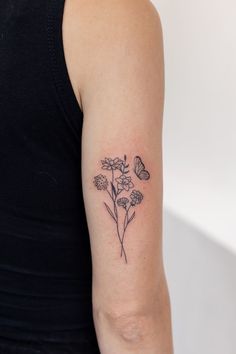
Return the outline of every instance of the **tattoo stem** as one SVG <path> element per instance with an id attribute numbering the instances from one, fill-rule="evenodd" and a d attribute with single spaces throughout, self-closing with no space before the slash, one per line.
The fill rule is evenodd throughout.
<path id="1" fill-rule="evenodd" d="M 114 170 L 112 168 L 112 184 L 114 187 Z M 113 189 L 112 191 L 112 196 L 113 194 Z"/>
<path id="2" fill-rule="evenodd" d="M 117 232 L 121 245 L 121 256 L 122 258 L 122 254 L 124 251 L 124 255 L 126 263 L 127 263 L 127 258 L 125 250 L 123 244 L 119 231 L 118 221 L 116 224 L 117 228 Z"/>
<path id="3" fill-rule="evenodd" d="M 126 212 L 126 218 L 127 220 L 124 230 L 125 232 L 128 225 L 128 213 L 131 206 L 131 203 Z"/>
<path id="4" fill-rule="evenodd" d="M 107 192 L 113 201 L 113 198 L 111 194 L 107 188 L 106 190 Z"/>
<path id="5" fill-rule="evenodd" d="M 107 193 L 108 193 L 113 202 L 114 208 L 115 218 L 116 218 L 115 220 L 117 229 L 117 233 L 119 240 L 121 244 L 121 248 L 122 250 L 121 257 L 124 251 L 124 255 L 126 263 L 127 263 L 127 259 L 126 252 L 125 252 L 121 237 L 119 232 L 118 219 L 118 214 L 116 204 L 116 196 L 114 199 L 113 197 L 107 188 Z"/>
<path id="6" fill-rule="evenodd" d="M 124 249 L 124 244 L 123 246 L 125 233 L 128 225 L 128 213 L 131 206 L 131 204 L 128 208 L 127 210 L 126 208 L 126 212 L 124 220 L 124 227 L 123 225 L 124 230 L 121 240 L 121 257 Z"/>

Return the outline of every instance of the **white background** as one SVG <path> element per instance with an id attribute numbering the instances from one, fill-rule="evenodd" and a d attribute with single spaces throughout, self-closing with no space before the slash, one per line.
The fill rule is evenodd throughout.
<path id="1" fill-rule="evenodd" d="M 165 50 L 166 74 L 166 94 L 164 124 L 164 161 L 165 205 L 200 228 L 213 238 L 236 252 L 236 4 L 235 0 L 155 0 L 154 3 L 159 11 L 162 20 Z"/>
<path id="2" fill-rule="evenodd" d="M 175 354 L 236 354 L 236 192 L 236 2 L 232 0 L 153 0 L 161 18 L 163 29 L 165 52 L 166 97 L 165 104 L 163 139 L 164 175 L 164 252 L 167 275 L 171 297 Z"/>

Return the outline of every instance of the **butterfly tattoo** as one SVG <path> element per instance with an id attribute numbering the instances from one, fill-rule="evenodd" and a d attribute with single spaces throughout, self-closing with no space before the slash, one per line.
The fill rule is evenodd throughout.
<path id="1" fill-rule="evenodd" d="M 145 169 L 145 165 L 144 164 L 139 156 L 135 156 L 134 161 L 134 171 L 137 177 L 141 180 L 148 180 L 150 177 L 150 173 Z"/>

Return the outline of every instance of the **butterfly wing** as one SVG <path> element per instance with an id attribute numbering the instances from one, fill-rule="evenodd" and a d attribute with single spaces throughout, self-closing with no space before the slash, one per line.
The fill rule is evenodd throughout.
<path id="1" fill-rule="evenodd" d="M 151 177 L 150 176 L 149 172 L 145 170 L 145 166 L 140 157 L 138 156 L 137 155 L 134 159 L 134 171 L 138 178 L 142 180 L 147 180 Z"/>
<path id="2" fill-rule="evenodd" d="M 137 155 L 134 159 L 134 170 L 135 174 L 139 177 L 139 175 L 141 172 L 145 167 L 143 163 L 142 162 L 141 158 L 138 156 Z"/>
<path id="3" fill-rule="evenodd" d="M 141 171 L 141 173 L 139 174 L 139 178 L 142 180 L 148 180 L 150 177 L 150 175 L 148 171 L 146 170 L 145 170 Z"/>

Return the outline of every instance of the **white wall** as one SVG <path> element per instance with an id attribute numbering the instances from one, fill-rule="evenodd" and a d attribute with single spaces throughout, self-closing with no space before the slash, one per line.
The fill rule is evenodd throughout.
<path id="1" fill-rule="evenodd" d="M 175 354 L 236 354 L 236 338 L 235 334 L 236 326 L 236 258 L 234 254 L 229 252 L 208 238 L 197 229 L 169 212 L 165 211 L 164 216 L 164 237 L 166 266 L 172 307 L 173 331 Z"/>
<path id="2" fill-rule="evenodd" d="M 236 354 L 236 348 L 236 161 L 236 2 L 232 0 L 152 0 L 160 14 L 163 28 L 165 52 L 166 88 L 163 141 L 164 155 L 164 254 L 172 306 L 173 327 L 175 354 Z"/>
<path id="3" fill-rule="evenodd" d="M 167 207 L 193 223 L 219 242 L 236 251 L 236 2 L 232 0 L 153 0 L 159 11 L 162 21 L 165 45 L 166 75 L 166 94 L 164 124 L 164 202 Z"/>

